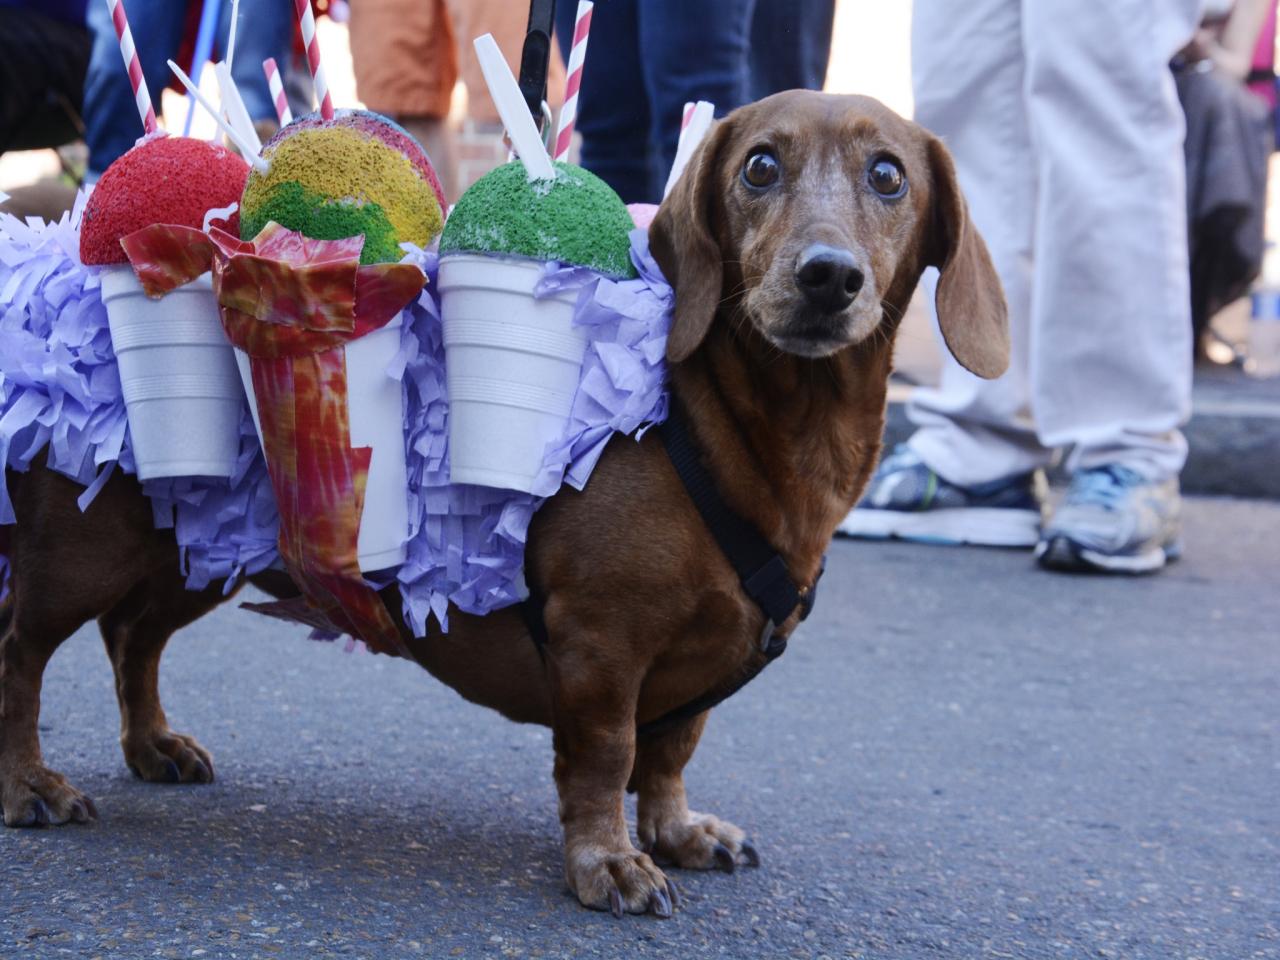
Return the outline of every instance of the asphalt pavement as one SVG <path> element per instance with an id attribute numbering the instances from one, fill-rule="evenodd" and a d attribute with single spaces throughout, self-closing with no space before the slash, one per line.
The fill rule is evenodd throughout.
<path id="1" fill-rule="evenodd" d="M 156 786 L 133 781 L 121 760 L 110 671 L 96 634 L 86 629 L 62 647 L 47 673 L 42 724 L 46 760 L 95 797 L 103 819 L 92 826 L 0 832 L 0 957 L 521 957 L 1214 958 L 1280 958 L 1280 504 L 1203 500 L 1189 504 L 1186 560 L 1157 577 L 1129 580 L 1042 574 L 1023 553 L 841 541 L 834 545 L 818 608 L 778 665 L 715 714 L 687 776 L 691 803 L 746 827 L 762 854 L 762 869 L 723 874 L 676 873 L 686 904 L 671 921 L 584 911 L 563 886 L 549 735 L 467 704 L 413 665 L 304 640 L 304 632 L 227 606 L 177 636 L 163 664 L 162 687 L 171 723 L 212 749 L 219 779 L 211 786 Z"/>

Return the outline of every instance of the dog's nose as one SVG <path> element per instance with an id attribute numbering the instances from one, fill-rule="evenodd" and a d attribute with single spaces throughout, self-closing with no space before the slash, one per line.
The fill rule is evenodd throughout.
<path id="1" fill-rule="evenodd" d="M 832 247 L 824 244 L 813 244 L 803 250 L 797 260 L 795 275 L 797 284 L 804 295 L 812 305 L 828 312 L 843 310 L 854 300 L 864 282 L 864 272 L 858 268 L 854 255 L 849 250 Z"/>

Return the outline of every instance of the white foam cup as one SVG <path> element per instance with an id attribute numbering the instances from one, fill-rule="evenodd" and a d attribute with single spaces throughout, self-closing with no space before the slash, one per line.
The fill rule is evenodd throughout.
<path id="1" fill-rule="evenodd" d="M 544 266 L 536 261 L 454 253 L 441 258 L 439 276 L 450 415 L 449 440 L 450 481 L 531 492 L 548 444 L 559 440 L 567 423 L 578 386 L 587 337 L 572 324 L 579 290 L 567 290 L 542 299 L 532 296 Z"/>
<path id="2" fill-rule="evenodd" d="M 402 564 L 406 558 L 409 525 L 405 439 L 405 416 L 401 381 L 389 376 L 388 368 L 400 349 L 402 312 L 385 326 L 345 345 L 351 442 L 353 447 L 371 447 L 372 451 L 358 538 L 358 557 L 361 570 L 366 573 Z"/>
<path id="3" fill-rule="evenodd" d="M 105 269 L 100 282 L 127 411 L 138 479 L 190 476 L 233 476 L 239 449 L 239 425 L 244 395 L 233 352 L 224 335 L 208 272 L 156 300 L 147 297 L 130 266 Z"/>
<path id="4" fill-rule="evenodd" d="M 372 448 L 357 544 L 358 563 L 362 572 L 367 573 L 400 565 L 406 560 L 409 524 L 407 471 L 404 430 L 405 418 L 401 383 L 386 372 L 400 348 L 402 313 L 386 325 L 343 346 L 347 372 L 348 406 L 351 446 Z M 236 365 L 249 401 L 254 423 L 261 443 L 261 421 L 254 392 L 249 354 L 237 348 L 234 352 Z"/>

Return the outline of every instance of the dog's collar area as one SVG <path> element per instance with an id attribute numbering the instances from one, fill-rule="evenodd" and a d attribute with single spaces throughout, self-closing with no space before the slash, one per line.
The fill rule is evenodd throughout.
<path id="1" fill-rule="evenodd" d="M 668 455 L 687 492 L 724 555 L 738 575 L 745 593 L 765 614 L 765 622 L 758 641 L 761 657 L 727 688 L 714 688 L 692 701 L 636 728 L 638 737 L 658 735 L 711 709 L 741 690 L 787 649 L 788 637 L 778 629 L 795 614 L 803 622 L 813 610 L 819 581 L 825 571 L 825 557 L 812 585 L 797 587 L 783 558 L 752 525 L 730 509 L 717 490 L 711 474 L 702 463 L 681 404 L 672 395 L 669 418 L 658 428 Z M 529 583 L 530 595 L 521 606 L 521 613 L 534 644 L 543 659 L 549 640 L 544 618 L 545 598 Z"/>

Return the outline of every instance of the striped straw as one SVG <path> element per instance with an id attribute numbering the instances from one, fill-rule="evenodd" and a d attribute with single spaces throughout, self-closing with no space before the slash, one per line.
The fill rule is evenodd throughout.
<path id="1" fill-rule="evenodd" d="M 294 0 L 300 23 L 309 66 L 315 89 L 316 97 L 320 104 L 320 110 L 324 120 L 332 120 L 334 116 L 334 108 L 321 62 L 318 38 L 316 34 L 316 26 L 310 0 Z"/>
<path id="2" fill-rule="evenodd" d="M 292 122 L 292 116 L 282 84 L 281 78 L 274 58 L 267 58 L 263 63 L 263 67 L 266 77 L 271 97 L 274 103 L 279 122 L 282 127 Z"/>
<path id="3" fill-rule="evenodd" d="M 157 131 L 157 120 L 128 23 L 124 6 L 122 0 L 106 0 L 132 87 L 136 105 L 145 131 L 148 135 Z"/>
<path id="4" fill-rule="evenodd" d="M 568 63 L 566 91 L 554 148 L 555 161 L 567 162 L 570 150 L 576 117 L 578 101 L 592 17 L 593 3 L 589 0 L 580 0 L 577 9 L 574 34 Z"/>
<path id="5" fill-rule="evenodd" d="M 714 118 L 714 105 L 704 100 L 696 103 L 686 103 L 684 110 L 676 154 L 670 174 L 664 190 L 664 197 L 669 194 L 682 174 L 696 149 L 709 130 Z"/>

